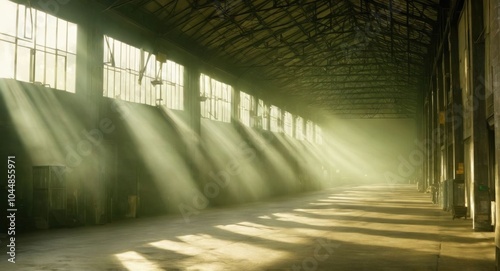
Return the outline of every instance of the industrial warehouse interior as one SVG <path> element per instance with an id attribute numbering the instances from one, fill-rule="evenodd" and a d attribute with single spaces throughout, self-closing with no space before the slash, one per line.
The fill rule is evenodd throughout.
<path id="1" fill-rule="evenodd" d="M 0 0 L 0 141 L 1 179 L 0 270 L 102 270 L 106 271 L 189 270 L 243 270 L 290 271 L 343 270 L 391 271 L 500 270 L 500 200 L 500 174 L 498 170 L 500 155 L 500 0 L 30 0 Z"/>

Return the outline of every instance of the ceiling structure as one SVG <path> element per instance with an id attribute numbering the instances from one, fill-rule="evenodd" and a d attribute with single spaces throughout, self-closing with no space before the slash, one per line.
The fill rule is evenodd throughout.
<path id="1" fill-rule="evenodd" d="M 172 41 L 209 60 L 227 63 L 234 75 L 250 80 L 258 80 L 282 97 L 299 100 L 309 108 L 319 108 L 343 118 L 415 118 L 419 104 L 418 99 L 425 76 L 426 63 L 439 8 L 439 0 L 335 0 L 326 1 L 296 0 L 96 0 L 106 7 L 106 11 L 115 11 L 156 32 L 161 37 Z"/>

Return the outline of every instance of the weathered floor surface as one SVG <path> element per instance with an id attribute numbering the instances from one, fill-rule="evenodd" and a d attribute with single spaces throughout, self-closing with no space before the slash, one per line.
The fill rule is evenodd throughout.
<path id="1" fill-rule="evenodd" d="M 191 216 L 187 224 L 182 217 L 165 216 L 124 221 L 101 226 L 51 230 L 32 233 L 18 237 L 16 264 L 8 263 L 4 251 L 0 265 L 0 270 L 192 270 L 343 270 L 349 271 L 402 270 L 469 270 L 473 271 L 494 270 L 494 250 L 493 233 L 480 233 L 471 231 L 471 220 L 452 220 L 450 215 L 429 202 L 429 195 L 416 192 L 413 185 L 373 185 L 367 186 L 331 188 L 327 190 L 227 208 L 206 210 L 197 215 Z M 4 238 L 2 244 L 6 250 Z"/>

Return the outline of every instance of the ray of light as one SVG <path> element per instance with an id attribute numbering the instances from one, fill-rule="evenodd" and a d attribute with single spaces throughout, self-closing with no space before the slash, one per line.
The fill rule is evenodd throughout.
<path id="1" fill-rule="evenodd" d="M 157 264 L 146 259 L 145 257 L 134 251 L 129 251 L 127 252 L 122 253 L 118 254 L 115 254 L 115 256 L 125 268 L 131 271 L 141 270 L 156 271 L 160 271 L 165 269 L 160 268 Z"/>
<path id="2" fill-rule="evenodd" d="M 150 243 L 148 244 L 161 249 L 167 250 L 186 255 L 194 256 L 204 252 L 205 250 L 201 248 L 191 245 L 187 244 L 183 242 L 179 242 L 168 240 L 162 240 L 155 242 Z"/>
<path id="3" fill-rule="evenodd" d="M 292 236 L 285 234 L 279 232 L 284 229 L 275 227 L 269 228 L 261 224 L 246 222 L 241 222 L 241 223 L 226 225 L 217 225 L 216 227 L 220 229 L 236 233 L 253 237 L 257 237 L 269 240 L 293 244 L 299 244 L 304 243 L 307 241 L 305 238 L 298 236 Z"/>
<path id="4" fill-rule="evenodd" d="M 86 131 L 81 119 L 76 119 L 73 112 L 68 111 L 69 106 L 63 106 L 58 98 L 69 94 L 63 93 L 58 93 L 57 97 L 53 90 L 45 90 L 41 91 L 35 86 L 13 80 L 0 80 L 1 94 L 9 115 L 16 131 L 20 139 L 24 146 L 29 152 L 34 164 L 59 164 L 64 165 L 70 163 L 67 158 L 69 151 L 77 152 L 80 143 L 86 139 Z M 81 148 L 83 152 L 91 151 L 93 146 L 86 145 L 87 148 Z"/>
<path id="5" fill-rule="evenodd" d="M 179 203 L 191 203 L 194 197 L 201 194 L 192 178 L 189 167 L 186 163 L 186 158 L 182 153 L 184 150 L 178 148 L 178 136 L 169 129 L 162 116 L 158 113 L 157 109 L 129 103 L 117 101 L 117 108 L 123 117 L 127 131 L 131 136 L 138 152 L 152 179 L 157 186 L 157 190 L 160 194 L 164 203 L 169 203 L 171 208 L 176 208 Z"/>

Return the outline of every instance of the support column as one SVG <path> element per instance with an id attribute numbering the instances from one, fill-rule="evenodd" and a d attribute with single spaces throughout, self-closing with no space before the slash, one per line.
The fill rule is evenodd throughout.
<path id="1" fill-rule="evenodd" d="M 84 106 L 86 112 L 82 112 L 82 123 L 86 131 L 91 131 L 99 128 L 103 85 L 103 34 L 97 21 L 91 18 L 98 18 L 89 15 L 87 20 L 79 24 L 78 32 L 77 61 L 76 95 Z M 73 174 L 81 185 L 82 190 L 79 198 L 83 201 L 80 205 L 84 211 L 79 214 L 79 219 L 86 224 L 101 224 L 107 222 L 106 197 L 106 170 L 103 153 L 105 148 L 102 143 L 95 146 L 91 146 L 91 153 L 82 157 L 81 164 L 74 170 Z M 84 147 L 86 140 L 82 137 L 77 147 Z"/>
<path id="2" fill-rule="evenodd" d="M 460 87 L 460 70 L 458 40 L 458 22 L 454 20 L 452 23 L 449 38 L 450 70 L 450 83 L 452 104 L 451 105 L 452 119 L 451 123 L 452 127 L 453 147 L 453 163 L 452 178 L 458 180 L 464 180 L 464 155 L 463 132 L 463 116 L 462 95 Z"/>
<path id="3" fill-rule="evenodd" d="M 417 104 L 419 105 L 416 110 L 417 112 L 415 119 L 416 132 L 415 137 L 415 142 L 417 147 L 422 146 L 419 144 L 426 142 L 425 131 L 426 131 L 425 124 L 426 126 L 425 103 L 425 88 L 421 82 L 419 88 L 417 95 Z M 423 153 L 423 159 L 418 167 L 418 173 L 416 177 L 416 182 L 422 182 L 425 178 L 425 164 L 426 162 L 425 149 L 421 149 Z M 425 80 L 421 80 L 422 82 Z"/>
<path id="4" fill-rule="evenodd" d="M 453 108 L 452 104 L 453 102 L 452 89 L 450 85 L 450 80 L 451 75 L 450 66 L 450 54 L 449 52 L 448 39 L 445 43 L 443 57 L 443 76 L 444 82 L 443 89 L 444 87 L 445 105 L 444 113 L 445 131 L 445 141 L 446 169 L 446 180 L 453 179 L 454 174 L 453 171 L 453 155 L 454 157 L 453 148 Z"/>
<path id="5" fill-rule="evenodd" d="M 469 0 L 470 13 L 469 14 L 469 27 L 470 35 L 469 44 L 471 60 L 471 69 L 470 83 L 472 108 L 472 137 L 471 141 L 473 146 L 471 161 L 473 169 L 473 173 L 472 177 L 473 183 L 472 190 L 474 202 L 473 206 L 474 210 L 473 215 L 473 226 L 474 230 L 479 231 L 491 230 L 491 210 L 489 190 L 488 169 L 488 137 L 484 91 L 484 81 L 485 55 L 483 35 L 484 26 L 483 9 L 483 0 Z"/>
<path id="6" fill-rule="evenodd" d="M 199 140 L 201 136 L 201 123 L 200 90 L 200 74 L 199 70 L 190 66 L 184 66 L 184 108 L 188 117 L 188 124 L 193 132 L 189 140 L 193 144 L 187 144 L 187 152 L 190 170 L 194 179 L 198 181 L 200 180 L 200 174 L 197 162 L 202 160 L 200 151 L 201 145 Z"/>
<path id="7" fill-rule="evenodd" d="M 432 178 L 431 185 L 435 186 L 438 185 L 440 172 L 439 163 L 440 144 L 439 135 L 439 122 L 438 99 L 438 91 L 436 75 L 434 73 L 433 78 L 432 105 L 432 128 L 430 132 L 432 140 Z M 437 199 L 433 198 L 433 202 Z"/>
<path id="8" fill-rule="evenodd" d="M 446 174 L 444 164 L 445 166 L 446 159 L 445 154 L 446 148 L 445 141 L 446 143 L 445 131 L 444 110 L 445 106 L 444 97 L 445 90 L 444 85 L 443 65 L 438 65 L 436 70 L 437 70 L 436 78 L 437 82 L 437 102 L 436 106 L 437 114 L 437 126 L 438 132 L 437 153 L 436 151 L 437 159 L 437 183 L 440 190 L 441 188 L 441 184 L 445 179 Z M 438 63 L 443 61 L 443 55 L 440 56 L 441 60 Z M 442 200 L 440 197 L 440 201 Z"/>
<path id="9" fill-rule="evenodd" d="M 430 175 L 430 162 L 431 160 L 430 149 L 429 147 L 432 141 L 429 135 L 429 131 L 431 126 L 429 110 L 429 94 L 428 92 L 424 102 L 424 107 L 423 111 L 424 117 L 424 123 L 423 131 L 424 129 L 423 139 L 424 155 L 425 159 L 424 164 L 423 177 L 421 181 L 422 183 L 420 191 L 425 191 L 428 187 Z"/>
<path id="10" fill-rule="evenodd" d="M 491 62 L 492 76 L 491 80 L 494 82 L 500 82 L 500 0 L 490 0 L 490 46 L 489 56 Z M 492 84 L 493 89 L 492 90 L 494 101 L 494 125 L 495 129 L 494 133 L 495 141 L 495 153 L 497 164 L 500 159 L 500 84 Z M 500 270 L 500 216 L 496 215 L 495 232 L 496 256 L 496 270 Z M 495 176 L 495 183 L 496 205 L 497 215 L 500 208 L 500 171 L 496 169 Z"/>

